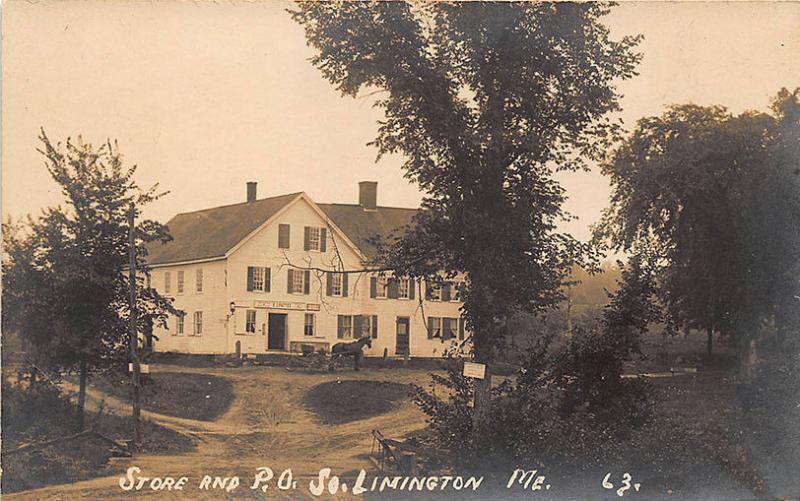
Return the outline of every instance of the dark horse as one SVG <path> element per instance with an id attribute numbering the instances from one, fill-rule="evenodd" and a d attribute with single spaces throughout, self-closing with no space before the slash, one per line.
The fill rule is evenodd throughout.
<path id="1" fill-rule="evenodd" d="M 355 341 L 349 342 L 342 342 L 334 344 L 330 351 L 333 359 L 343 356 L 353 356 L 354 360 L 354 370 L 359 372 L 359 363 L 362 356 L 362 350 L 365 345 L 371 348 L 371 336 L 364 336 Z M 333 366 L 331 364 L 331 371 Z"/>

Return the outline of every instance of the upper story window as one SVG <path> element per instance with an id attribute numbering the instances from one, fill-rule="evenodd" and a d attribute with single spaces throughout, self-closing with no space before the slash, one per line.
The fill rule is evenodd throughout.
<path id="1" fill-rule="evenodd" d="M 426 299 L 430 301 L 441 301 L 443 294 L 443 288 L 442 284 L 428 282 L 426 286 Z"/>
<path id="2" fill-rule="evenodd" d="M 282 249 L 290 249 L 290 224 L 279 224 L 278 233 L 278 247 Z"/>
<path id="3" fill-rule="evenodd" d="M 399 279 L 397 287 L 397 297 L 401 299 L 413 299 L 413 283 L 412 279 Z"/>
<path id="4" fill-rule="evenodd" d="M 370 296 L 373 298 L 387 298 L 387 285 L 388 281 L 386 276 L 377 276 L 371 278 L 370 291 Z"/>
<path id="5" fill-rule="evenodd" d="M 249 266 L 247 269 L 247 291 L 266 292 L 270 292 L 271 270 L 267 267 L 259 267 Z"/>
<path id="6" fill-rule="evenodd" d="M 310 290 L 310 270 L 303 270 L 287 269 L 287 292 L 294 294 L 309 294 Z"/>
<path id="7" fill-rule="evenodd" d="M 338 273 L 333 273 L 331 281 L 332 282 L 331 289 L 331 295 L 336 296 L 342 296 L 342 289 L 343 281 L 342 274 Z"/>
<path id="8" fill-rule="evenodd" d="M 325 252 L 326 248 L 327 232 L 326 228 L 305 226 L 304 231 L 304 250 L 309 251 L 314 251 Z"/>
<path id="9" fill-rule="evenodd" d="M 203 269 L 199 267 L 196 271 L 196 292 L 198 293 L 202 293 L 203 291 Z"/>
<path id="10" fill-rule="evenodd" d="M 184 270 L 183 272 L 182 270 L 177 272 L 177 294 L 183 294 L 184 288 Z"/>
<path id="11" fill-rule="evenodd" d="M 171 272 L 167 271 L 164 274 L 164 293 L 168 295 L 171 291 Z"/>

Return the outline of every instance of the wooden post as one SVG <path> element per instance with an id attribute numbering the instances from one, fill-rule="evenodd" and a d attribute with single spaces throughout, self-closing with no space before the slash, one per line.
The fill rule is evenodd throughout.
<path id="1" fill-rule="evenodd" d="M 133 445 L 134 451 L 141 443 L 141 417 L 140 394 L 140 364 L 138 356 L 138 344 L 136 275 L 135 219 L 135 207 L 131 203 L 128 216 L 129 232 L 129 298 L 130 304 L 129 337 L 132 365 L 131 383 L 132 387 Z"/>

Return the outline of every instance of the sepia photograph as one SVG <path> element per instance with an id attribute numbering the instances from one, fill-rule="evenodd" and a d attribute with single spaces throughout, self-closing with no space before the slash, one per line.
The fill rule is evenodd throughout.
<path id="1" fill-rule="evenodd" d="M 7 0 L 1 5 L 2 195 L 0 490 L 7 500 L 329 500 L 800 501 L 800 1 L 593 1 L 274 0 Z"/>

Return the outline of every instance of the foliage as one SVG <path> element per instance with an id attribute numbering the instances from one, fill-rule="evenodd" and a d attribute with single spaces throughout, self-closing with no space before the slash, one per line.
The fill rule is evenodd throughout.
<path id="1" fill-rule="evenodd" d="M 563 346 L 553 348 L 553 335 L 541 335 L 526 354 L 526 360 L 514 379 L 508 379 L 492 390 L 492 405 L 487 423 L 486 448 L 479 451 L 474 447 L 471 404 L 475 390 L 473 380 L 463 376 L 457 363 L 452 363 L 444 376 L 433 374 L 433 392 L 416 387 L 415 401 L 429 417 L 430 438 L 434 445 L 450 451 L 455 461 L 471 466 L 487 466 L 519 461 L 534 465 L 539 464 L 567 463 L 586 466 L 609 459 L 622 451 L 616 445 L 649 421 L 653 412 L 648 387 L 642 379 L 622 378 L 623 364 L 639 347 L 638 337 L 645 332 L 649 323 L 659 320 L 658 311 L 652 303 L 655 289 L 649 267 L 639 258 L 633 258 L 623 273 L 618 292 L 610 295 L 610 301 L 596 330 L 577 329 Z M 442 387 L 444 395 L 437 395 L 436 386 Z"/>
<path id="2" fill-rule="evenodd" d="M 124 271 L 128 263 L 128 210 L 133 205 L 137 210 L 160 197 L 156 186 L 146 191 L 140 190 L 133 177 L 137 167 L 126 168 L 116 145 L 108 142 L 97 148 L 82 141 L 53 144 L 42 130 L 40 138 L 48 172 L 61 188 L 68 207 L 48 208 L 37 220 L 29 217 L 26 224 L 9 222 L 4 225 L 3 296 L 3 329 L 17 330 L 38 359 L 46 359 L 47 367 L 70 370 L 80 366 L 82 385 L 78 411 L 81 416 L 85 377 L 88 371 L 122 364 L 128 360 L 128 320 L 129 314 L 128 279 Z M 135 229 L 137 251 L 139 332 L 144 332 L 152 322 L 165 321 L 167 313 L 174 311 L 169 300 L 162 297 L 146 283 L 145 243 L 169 239 L 166 227 L 149 220 L 141 220 Z"/>
<path id="3" fill-rule="evenodd" d="M 722 107 L 672 106 L 661 116 L 645 118 L 602 170 L 610 177 L 614 192 L 602 225 L 596 229 L 596 239 L 608 241 L 617 250 L 645 251 L 660 258 L 662 294 L 672 318 L 691 326 L 730 335 L 745 349 L 760 323 L 778 312 L 788 313 L 798 289 L 800 273 L 800 146 L 800 88 L 792 94 L 783 89 L 776 99 L 772 115 L 750 112 L 735 116 Z"/>
<path id="4" fill-rule="evenodd" d="M 381 261 L 402 275 L 435 277 L 440 271 L 452 276 L 462 272 L 466 277 L 463 313 L 468 330 L 472 332 L 474 356 L 488 362 L 505 334 L 504 322 L 516 309 L 543 310 L 561 299 L 560 287 L 572 264 L 587 257 L 588 247 L 554 230 L 557 222 L 567 216 L 561 207 L 565 193 L 552 176 L 556 170 L 584 168 L 587 158 L 600 157 L 620 130 L 606 115 L 619 108 L 615 81 L 632 77 L 640 56 L 632 52 L 640 38 L 630 36 L 614 42 L 601 21 L 609 7 L 594 3 L 513 3 L 301 2 L 291 15 L 304 27 L 308 43 L 317 51 L 311 61 L 343 95 L 357 96 L 367 91 L 380 94 L 374 105 L 385 112 L 373 144 L 380 154 L 404 154 L 406 175 L 426 193 L 412 228 L 381 246 Z"/>

